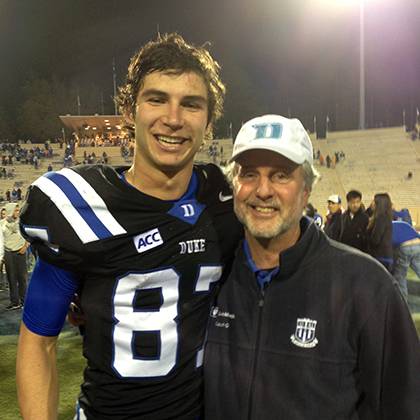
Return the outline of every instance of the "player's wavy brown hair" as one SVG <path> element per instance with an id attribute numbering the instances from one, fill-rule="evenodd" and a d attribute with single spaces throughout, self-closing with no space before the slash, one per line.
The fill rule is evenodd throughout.
<path id="1" fill-rule="evenodd" d="M 131 58 L 125 83 L 120 89 L 115 99 L 120 111 L 124 115 L 135 116 L 137 96 L 143 84 L 144 79 L 148 74 L 159 71 L 169 71 L 176 74 L 181 74 L 187 72 L 194 72 L 203 77 L 208 93 L 208 126 L 211 131 L 212 125 L 222 116 L 225 93 L 225 87 L 220 78 L 220 66 L 211 56 L 205 46 L 199 47 L 188 44 L 178 33 L 158 35 L 157 39 L 147 43 Z"/>

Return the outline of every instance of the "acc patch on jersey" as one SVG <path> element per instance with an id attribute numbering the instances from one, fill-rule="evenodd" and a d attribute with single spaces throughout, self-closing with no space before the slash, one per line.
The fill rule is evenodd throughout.
<path id="1" fill-rule="evenodd" d="M 290 339 L 291 339 L 292 343 L 299 347 L 306 348 L 311 348 L 315 347 L 318 343 L 318 339 L 315 337 L 315 333 L 317 322 L 316 320 L 312 320 L 308 318 L 298 318 L 295 333 L 291 335 Z"/>
<path id="2" fill-rule="evenodd" d="M 158 246 L 164 243 L 160 233 L 156 227 L 155 229 L 148 231 L 134 237 L 134 243 L 136 247 L 138 253 L 141 253 Z"/>

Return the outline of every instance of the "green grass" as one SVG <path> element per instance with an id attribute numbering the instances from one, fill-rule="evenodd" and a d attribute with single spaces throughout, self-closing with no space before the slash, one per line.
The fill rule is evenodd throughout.
<path id="1" fill-rule="evenodd" d="M 82 356 L 81 341 L 81 337 L 73 332 L 65 332 L 60 335 L 58 347 L 58 366 L 60 390 L 59 420 L 68 420 L 73 418 L 74 414 L 75 405 L 79 392 L 82 379 L 82 374 L 85 362 Z M 0 363 L 0 411 L 2 420 L 16 420 L 21 418 L 19 412 L 16 393 L 15 372 L 16 350 L 17 336 L 0 336 L 0 343 L 1 352 Z"/>

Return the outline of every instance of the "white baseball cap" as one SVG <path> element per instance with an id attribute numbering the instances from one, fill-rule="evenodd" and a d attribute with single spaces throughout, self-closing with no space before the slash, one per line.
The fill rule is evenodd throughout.
<path id="1" fill-rule="evenodd" d="M 331 202 L 336 204 L 340 204 L 341 202 L 341 197 L 339 195 L 335 194 L 328 196 L 327 202 Z"/>
<path id="2" fill-rule="evenodd" d="M 302 164 L 307 160 L 311 165 L 313 162 L 313 150 L 311 141 L 306 131 L 301 122 L 297 119 L 291 119 L 278 115 L 265 115 L 250 120 L 243 125 L 238 134 L 235 140 L 231 161 L 236 160 L 240 154 L 248 150 L 261 149 L 273 151 L 284 156 L 297 164 Z"/>

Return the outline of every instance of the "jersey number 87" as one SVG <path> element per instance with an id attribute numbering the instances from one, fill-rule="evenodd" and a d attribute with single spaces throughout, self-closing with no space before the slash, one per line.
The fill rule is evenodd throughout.
<path id="1" fill-rule="evenodd" d="M 114 293 L 114 315 L 115 323 L 113 333 L 113 367 L 121 377 L 127 377 L 146 378 L 164 376 L 170 373 L 176 364 L 178 341 L 177 319 L 178 313 L 179 286 L 180 276 L 172 267 L 162 270 L 145 273 L 131 273 L 119 279 Z M 145 331 L 158 332 L 160 336 L 160 346 L 159 357 L 152 359 L 134 357 L 132 345 L 134 333 L 138 331 Z M 134 310 L 133 304 L 137 290 L 161 289 L 163 302 L 159 310 L 141 311 Z M 222 266 L 201 266 L 195 288 L 195 293 L 207 293 L 210 289 L 210 285 L 220 279 L 222 271 Z"/>

